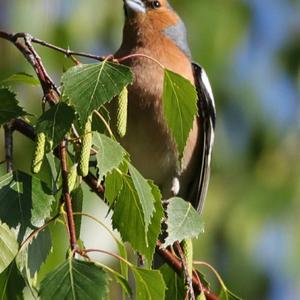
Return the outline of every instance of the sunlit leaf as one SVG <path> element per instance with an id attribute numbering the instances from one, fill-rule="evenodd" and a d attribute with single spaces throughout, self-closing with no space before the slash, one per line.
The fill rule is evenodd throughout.
<path id="1" fill-rule="evenodd" d="M 0 273 L 2 273 L 10 264 L 14 259 L 17 253 L 18 249 L 18 243 L 16 237 L 16 233 L 9 229 L 9 227 L 4 223 L 0 223 L 0 250 L 1 248 L 0 255 Z"/>
<path id="2" fill-rule="evenodd" d="M 69 99 L 70 104 L 74 106 L 80 117 L 82 124 L 85 124 L 88 118 L 95 109 L 97 110 L 102 105 L 109 101 L 120 93 L 124 87 L 131 83 L 133 79 L 132 73 L 128 67 L 110 62 L 104 61 L 96 64 L 81 64 L 69 69 L 62 77 L 62 82 L 64 90 L 64 95 Z"/>
<path id="3" fill-rule="evenodd" d="M 129 164 L 129 171 L 139 198 L 140 203 L 142 207 L 143 211 L 145 226 L 145 234 L 147 237 L 148 228 L 150 224 L 152 216 L 155 210 L 154 204 L 155 202 L 150 185 L 147 181 L 133 165 Z"/>
<path id="4" fill-rule="evenodd" d="M 132 247 L 145 257 L 147 261 L 147 265 L 150 266 L 152 261 L 153 255 L 160 230 L 161 221 L 163 216 L 163 210 L 161 204 L 161 196 L 158 190 L 154 185 L 150 185 L 155 201 L 155 208 L 156 210 L 152 218 L 148 229 L 147 236 L 145 234 L 145 224 L 144 215 L 140 200 L 132 180 L 132 179 L 124 175 L 124 180 L 123 187 L 115 203 L 113 217 L 113 225 L 120 233 L 124 242 L 127 241 L 131 243 Z"/>
<path id="5" fill-rule="evenodd" d="M 92 263 L 77 260 L 69 258 L 69 259 L 52 271 L 42 280 L 39 294 L 42 300 L 51 300 L 70 299 L 74 300 L 83 299 L 106 299 L 108 288 L 107 276 L 103 269 Z"/>
<path id="6" fill-rule="evenodd" d="M 189 134 L 192 128 L 194 119 L 195 119 L 197 112 L 197 95 L 195 87 L 188 80 L 177 74 L 169 70 L 165 69 L 164 76 L 163 106 L 164 114 L 166 120 L 169 128 L 176 142 L 180 157 L 182 156 L 187 140 Z"/>
<path id="7" fill-rule="evenodd" d="M 134 276 L 136 284 L 136 295 L 135 300 L 155 300 L 159 299 L 164 300 L 165 298 L 166 285 L 165 285 L 163 277 L 159 271 L 155 270 L 147 270 L 133 267 L 132 269 Z"/>
<path id="8" fill-rule="evenodd" d="M 191 239 L 196 237 L 204 231 L 204 225 L 201 217 L 188 201 L 187 202 L 180 198 L 175 197 L 170 199 L 168 204 L 167 213 L 167 222 L 168 230 L 167 228 L 168 235 L 163 245 L 165 247 L 172 244 L 176 241 L 181 241 L 185 239 Z"/>
<path id="9" fill-rule="evenodd" d="M 53 142 L 53 147 L 56 147 L 63 139 L 66 134 L 70 129 L 75 117 L 75 112 L 73 108 L 65 103 L 61 102 L 53 106 L 42 115 L 38 120 L 36 129 L 37 133 L 42 132 L 47 136 L 47 138 Z"/>
<path id="10" fill-rule="evenodd" d="M 40 83 L 39 80 L 35 77 L 29 74 L 22 72 L 18 73 L 16 73 L 1 81 L 0 83 L 6 84 L 19 83 L 32 85 L 36 86 L 41 84 Z"/>
<path id="11" fill-rule="evenodd" d="M 108 137 L 106 135 L 95 132 L 93 135 L 93 144 L 97 151 L 96 157 L 97 159 L 97 165 L 99 172 L 99 179 L 101 180 L 106 174 L 110 172 L 115 168 L 116 168 L 120 165 L 126 154 L 126 152 L 119 143 Z"/>
<path id="12" fill-rule="evenodd" d="M 202 290 L 201 294 L 197 297 L 197 300 L 206 300 L 207 299 L 204 292 Z"/>
<path id="13" fill-rule="evenodd" d="M 26 115 L 26 112 L 22 109 L 24 108 L 20 107 L 18 102 L 16 98 L 16 94 L 7 88 L 0 87 L 0 126 L 10 121 L 15 118 Z"/>

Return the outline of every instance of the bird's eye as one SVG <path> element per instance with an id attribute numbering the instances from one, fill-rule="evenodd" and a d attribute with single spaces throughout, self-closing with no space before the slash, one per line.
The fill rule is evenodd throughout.
<path id="1" fill-rule="evenodd" d="M 153 9 L 157 9 L 157 8 L 161 7 L 161 3 L 158 1 L 153 1 L 152 3 L 152 7 Z"/>

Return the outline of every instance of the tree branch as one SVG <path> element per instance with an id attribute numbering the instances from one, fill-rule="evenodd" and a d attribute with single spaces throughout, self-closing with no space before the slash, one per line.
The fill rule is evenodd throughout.
<path id="1" fill-rule="evenodd" d="M 99 60 L 103 60 L 103 57 L 80 52 L 71 51 L 50 44 L 35 38 L 26 33 L 11 34 L 6 32 L 0 31 L 0 37 L 9 41 L 15 45 L 33 67 L 40 81 L 44 94 L 45 100 L 52 104 L 56 104 L 60 96 L 60 92 L 47 73 L 40 58 L 31 43 L 36 43 L 41 45 L 63 53 L 67 56 L 80 56 Z M 75 251 L 76 243 L 76 234 L 74 234 L 73 228 L 75 228 L 72 207 L 71 198 L 68 190 L 67 179 L 68 171 L 66 162 L 66 157 L 65 140 L 59 147 L 59 153 L 54 151 L 56 155 L 60 158 L 63 175 L 63 190 L 67 213 L 71 247 Z M 183 268 L 182 264 L 174 254 L 168 250 L 161 248 L 161 244 L 159 240 L 157 243 L 156 252 L 163 257 L 166 262 L 179 274 L 181 274 Z M 12 122 L 12 129 L 20 132 L 24 135 L 33 140 L 35 139 L 34 128 L 21 119 L 17 119 Z M 87 177 L 83 178 L 93 192 L 102 198 L 104 190 L 103 186 L 99 186 L 97 178 L 90 174 Z M 194 274 L 192 280 L 196 294 L 200 294 L 202 287 L 198 277 Z M 207 288 L 203 288 L 207 300 L 218 300 L 217 296 L 210 292 Z M 23 39 L 23 42 L 22 42 L 18 39 Z"/>

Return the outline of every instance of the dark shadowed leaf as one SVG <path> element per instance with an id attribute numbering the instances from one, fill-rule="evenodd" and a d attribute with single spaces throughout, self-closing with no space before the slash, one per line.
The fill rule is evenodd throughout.
<path id="1" fill-rule="evenodd" d="M 94 146 L 98 152 L 97 152 L 96 156 L 97 160 L 97 165 L 99 172 L 99 179 L 101 180 L 106 174 L 119 166 L 123 160 L 126 154 L 126 152 L 119 143 L 108 137 L 106 135 L 95 132 L 93 135 L 93 142 Z"/>
<path id="2" fill-rule="evenodd" d="M 51 205 L 54 200 L 54 198 L 44 183 L 42 183 L 39 179 L 18 171 L 11 174 L 6 174 L 0 178 L 0 220 L 15 228 L 19 225 L 18 230 L 18 241 L 22 241 L 27 229 L 31 229 L 35 227 L 39 227 L 43 225 L 45 221 L 50 215 Z"/>
<path id="3" fill-rule="evenodd" d="M 6 123 L 15 118 L 26 115 L 26 112 L 22 109 L 24 108 L 20 107 L 18 102 L 16 98 L 16 94 L 7 88 L 0 87 L 0 126 Z"/>
<path id="4" fill-rule="evenodd" d="M 72 192 L 71 196 L 72 200 L 72 204 L 73 212 L 76 213 L 81 213 L 82 211 L 83 197 L 83 193 L 81 185 L 74 190 Z M 75 226 L 76 232 L 76 236 L 78 240 L 80 236 L 81 224 L 82 216 L 78 214 L 76 215 L 74 215 Z"/>
<path id="5" fill-rule="evenodd" d="M 192 130 L 193 122 L 197 114 L 197 95 L 195 87 L 188 80 L 177 74 L 169 70 L 165 69 L 164 76 L 163 106 L 164 114 L 169 128 L 176 142 L 180 157 L 182 156 L 186 143 L 189 133 Z"/>
<path id="6" fill-rule="evenodd" d="M 83 299 L 90 299 L 97 300 L 106 299 L 108 290 L 108 281 L 106 273 L 99 267 L 92 263 L 77 260 L 69 258 L 69 259 L 59 266 L 53 271 L 51 272 L 42 280 L 39 293 L 42 300 L 53 300 L 70 299 L 74 300 Z"/>
<path id="7" fill-rule="evenodd" d="M 147 270 L 133 267 L 132 269 L 134 276 L 136 284 L 136 295 L 135 300 L 164 300 L 165 296 L 166 286 L 162 275 L 159 271 L 155 270 Z"/>
<path id="8" fill-rule="evenodd" d="M 44 231 L 39 232 L 37 236 L 32 241 L 28 246 L 28 267 L 30 272 L 30 276 L 33 277 L 35 273 L 39 271 L 42 265 L 46 260 L 51 251 L 52 247 L 51 237 L 49 228 L 48 227 L 43 230 Z"/>
<path id="9" fill-rule="evenodd" d="M 204 225 L 201 217 L 191 204 L 187 202 L 180 198 L 175 197 L 170 199 L 168 204 L 167 213 L 167 222 L 168 230 L 167 228 L 168 235 L 163 246 L 166 247 L 173 244 L 176 241 L 181 241 L 185 239 L 191 239 L 196 237 L 204 231 Z"/>
<path id="10" fill-rule="evenodd" d="M 164 279 L 165 283 L 168 288 L 166 292 L 166 295 L 165 300 L 180 300 L 185 299 L 185 295 L 186 293 L 185 289 L 184 278 L 183 277 L 178 275 L 168 264 L 165 264 L 159 269 Z"/>
<path id="11" fill-rule="evenodd" d="M 13 262 L 4 272 L 0 274 L 0 299 L 3 300 L 19 300 L 23 299 L 23 288 L 24 290 L 26 284 L 17 267 L 15 262 Z"/>
<path id="12" fill-rule="evenodd" d="M 66 134 L 70 129 L 75 117 L 75 112 L 73 108 L 65 103 L 61 102 L 53 106 L 42 115 L 38 120 L 36 129 L 37 133 L 42 132 L 47 136 L 47 138 L 53 142 L 53 147 L 56 147 L 63 139 Z"/>
<path id="13" fill-rule="evenodd" d="M 14 259 L 17 254 L 18 250 L 18 243 L 16 237 L 16 233 L 9 229 L 9 227 L 4 223 L 0 223 L 0 273 L 1 273 L 7 268 Z"/>
<path id="14" fill-rule="evenodd" d="M 69 69 L 62 77 L 62 82 L 64 90 L 64 95 L 69 99 L 70 104 L 74 106 L 80 117 L 82 124 L 85 124 L 88 118 L 95 109 L 97 110 L 104 104 L 120 93 L 124 87 L 131 83 L 133 79 L 132 73 L 128 67 L 110 62 L 105 61 L 95 64 L 82 64 Z"/>

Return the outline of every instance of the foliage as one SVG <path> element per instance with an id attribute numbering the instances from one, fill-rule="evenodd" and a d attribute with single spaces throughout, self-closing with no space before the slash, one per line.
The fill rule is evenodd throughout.
<path id="1" fill-rule="evenodd" d="M 297 97 L 292 106 L 289 97 L 292 89 L 297 87 L 299 96 L 299 43 L 298 33 L 299 7 L 297 1 L 227 1 L 215 0 L 191 1 L 169 0 L 171 4 L 182 17 L 187 27 L 189 42 L 194 60 L 200 62 L 209 74 L 217 104 L 218 116 L 216 131 L 216 142 L 212 165 L 212 178 L 205 207 L 206 234 L 194 242 L 195 257 L 200 257 L 206 261 L 213 261 L 227 283 L 247 299 L 263 299 L 275 294 L 286 295 L 297 292 L 299 273 L 298 262 L 300 258 L 299 245 L 300 240 L 296 230 L 299 226 L 299 129 L 298 122 L 291 115 L 283 127 L 281 116 L 292 109 L 295 115 L 299 115 Z M 54 8 L 49 9 L 49 1 L 34 2 L 34 14 L 32 10 L 33 1 L 4 1 L 1 7 L 0 28 L 9 28 L 12 32 L 21 29 L 61 46 L 104 54 L 113 52 L 119 46 L 121 33 L 119 29 L 123 20 L 122 0 L 90 0 L 88 6 L 85 1 L 77 2 L 58 0 Z M 8 43 L 0 39 L 0 81 L 19 70 L 35 75 L 30 66 Z M 38 88 L 31 85 L 19 85 L 9 82 L 18 89 L 18 98 L 25 110 L 40 115 L 41 94 Z M 50 73 L 58 79 L 61 73 L 73 63 L 61 55 L 37 48 Z M 24 171 L 29 171 L 30 160 L 24 160 L 24 154 L 31 151 L 32 143 L 16 132 L 14 152 L 15 167 Z M 60 245 L 50 257 L 42 272 L 42 276 L 65 256 L 65 232 L 57 223 L 54 230 Z M 85 211 L 93 211 L 97 198 L 89 194 L 89 200 L 85 202 Z M 0 161 L 4 160 L 4 151 L 0 148 Z M 284 85 L 277 82 L 270 84 L 274 80 L 284 80 Z M 295 299 L 299 299 L 299 291 L 297 295 L 293 294 Z M 277 282 L 288 282 L 284 286 Z M 247 273 L 247 280 L 241 274 Z M 276 95 L 281 101 L 275 102 Z M 95 7 L 104 8 L 97 11 Z"/>
<path id="2" fill-rule="evenodd" d="M 27 172 L 9 170 L 0 179 L 0 210 L 2 254 L 3 258 L 0 262 L 5 296 L 15 292 L 6 284 L 16 279 L 20 284 L 13 297 L 20 297 L 20 290 L 25 284 L 42 299 L 106 299 L 108 290 L 108 273 L 118 282 L 124 294 L 132 295 L 128 274 L 129 267 L 135 280 L 135 299 L 165 299 L 167 290 L 173 284 L 181 283 L 178 287 L 181 293 L 186 293 L 183 277 L 171 277 L 158 270 L 153 270 L 154 254 L 160 234 L 168 235 L 161 248 L 171 247 L 174 242 L 197 237 L 203 230 L 202 219 L 190 204 L 179 198 L 169 199 L 165 210 L 162 204 L 162 197 L 159 189 L 152 181 L 146 180 L 130 161 L 130 154 L 117 142 L 109 125 L 110 120 L 105 107 L 111 101 L 117 101 L 116 97 L 134 80 L 130 69 L 116 62 L 104 60 L 97 64 L 80 64 L 70 68 L 62 76 L 62 95 L 58 103 L 55 96 L 48 109 L 44 109 L 34 125 L 27 122 L 27 126 L 35 125 L 36 141 L 36 150 L 33 155 L 34 175 Z M 82 217 L 89 217 L 100 223 L 94 216 L 86 215 L 82 210 L 84 202 L 89 200 L 79 183 L 88 175 L 98 183 L 92 187 L 95 192 L 105 179 L 105 199 L 110 205 L 112 224 L 114 229 L 121 233 L 121 242 L 111 233 L 119 248 L 119 255 L 101 249 L 86 249 L 80 240 L 80 230 Z M 164 93 L 165 121 L 173 133 L 180 132 L 180 136 L 174 135 L 180 158 L 197 112 L 195 90 L 190 82 L 165 68 Z M 70 241 L 70 249 L 66 260 L 51 271 L 40 281 L 39 271 L 53 249 L 52 239 L 48 226 L 57 220 L 65 224 Z M 5 87 L 1 89 L 0 116 L 3 124 L 17 122 L 29 114 L 20 107 L 14 93 Z M 89 256 L 90 252 L 106 253 L 120 260 L 121 272 L 112 269 L 101 262 L 93 261 Z M 133 249 L 143 256 L 145 269 L 140 268 L 129 262 L 124 242 L 129 242 Z M 20 82 L 35 84 L 34 79 L 26 75 L 14 74 L 3 83 Z M 40 167 L 44 159 L 49 165 L 47 177 L 52 179 L 50 184 L 39 179 Z M 122 106 L 122 133 L 126 133 L 126 115 L 127 105 L 119 101 Z M 40 149 L 40 136 L 43 136 L 42 152 Z M 172 114 L 174 104 L 176 109 L 175 120 Z M 168 227 L 161 229 L 164 222 Z M 127 93 L 118 97 L 127 97 Z M 37 159 L 39 167 L 35 168 Z M 80 170 L 84 164 L 85 171 Z M 29 155 L 26 159 L 32 159 Z"/>

